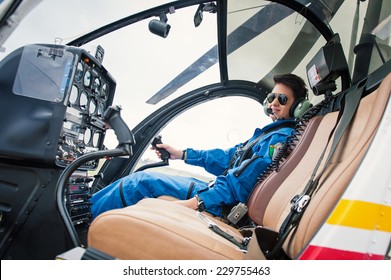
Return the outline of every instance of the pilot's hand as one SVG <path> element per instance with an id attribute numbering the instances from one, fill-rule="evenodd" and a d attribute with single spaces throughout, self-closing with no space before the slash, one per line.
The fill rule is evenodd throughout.
<path id="1" fill-rule="evenodd" d="M 190 208 L 194 210 L 197 210 L 198 204 L 198 200 L 194 197 L 187 200 L 175 200 L 171 202 Z"/>
<path id="2" fill-rule="evenodd" d="M 158 148 L 162 148 L 169 152 L 170 154 L 170 159 L 181 159 L 182 157 L 183 151 L 179 149 L 177 149 L 167 144 L 163 144 L 165 143 L 161 144 L 156 144 L 156 147 Z M 155 152 L 160 159 L 161 159 L 161 154 L 158 149 L 153 148 L 155 147 L 151 147 L 152 150 L 155 150 Z"/>

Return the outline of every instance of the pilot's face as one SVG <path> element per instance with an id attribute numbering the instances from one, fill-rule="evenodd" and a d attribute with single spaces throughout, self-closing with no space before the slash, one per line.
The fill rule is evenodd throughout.
<path id="1" fill-rule="evenodd" d="M 268 94 L 268 100 L 269 104 L 268 107 L 272 109 L 273 113 L 271 116 L 272 119 L 285 119 L 290 118 L 290 116 L 289 112 L 292 105 L 294 101 L 294 97 L 293 90 L 289 87 L 283 84 L 279 83 L 277 83 L 270 94 Z"/>

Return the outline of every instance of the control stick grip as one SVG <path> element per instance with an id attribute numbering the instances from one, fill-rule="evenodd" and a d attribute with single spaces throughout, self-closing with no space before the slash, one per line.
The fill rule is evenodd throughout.
<path id="1" fill-rule="evenodd" d="M 164 161 L 168 161 L 166 160 L 170 159 L 170 153 L 166 150 L 162 148 L 159 148 L 155 145 L 160 144 L 162 144 L 161 138 L 163 138 L 160 135 L 156 137 L 155 137 L 152 142 L 151 145 L 161 153 L 161 159 Z"/>
<path id="2" fill-rule="evenodd" d="M 134 145 L 135 143 L 134 135 L 133 134 L 127 125 L 122 118 L 120 114 L 121 108 L 120 106 L 114 105 L 116 106 L 111 106 L 106 109 L 103 115 L 104 120 L 107 122 L 114 131 L 116 135 L 119 142 L 119 145 Z"/>

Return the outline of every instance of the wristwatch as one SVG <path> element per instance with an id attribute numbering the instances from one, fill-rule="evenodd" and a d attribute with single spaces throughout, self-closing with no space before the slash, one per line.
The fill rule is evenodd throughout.
<path id="1" fill-rule="evenodd" d="M 197 200 L 197 211 L 202 212 L 206 210 L 206 208 L 204 202 L 199 196 L 200 195 L 196 194 L 195 197 Z"/>

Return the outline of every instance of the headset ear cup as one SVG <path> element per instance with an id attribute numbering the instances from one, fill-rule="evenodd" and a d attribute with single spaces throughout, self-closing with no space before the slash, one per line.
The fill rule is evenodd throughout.
<path id="1" fill-rule="evenodd" d="M 298 102 L 298 103 L 294 108 L 292 105 L 291 110 L 291 112 L 293 108 L 293 114 L 291 114 L 291 116 L 293 115 L 293 117 L 298 118 L 302 116 L 304 112 L 305 112 L 310 108 L 313 106 L 310 101 L 306 99 L 302 99 L 302 100 Z"/>
<path id="2" fill-rule="evenodd" d="M 303 102 L 304 98 L 300 98 L 296 100 L 295 100 L 290 108 L 289 112 L 289 116 L 291 117 L 295 117 L 295 115 L 294 114 L 296 109 L 301 102 Z"/>

